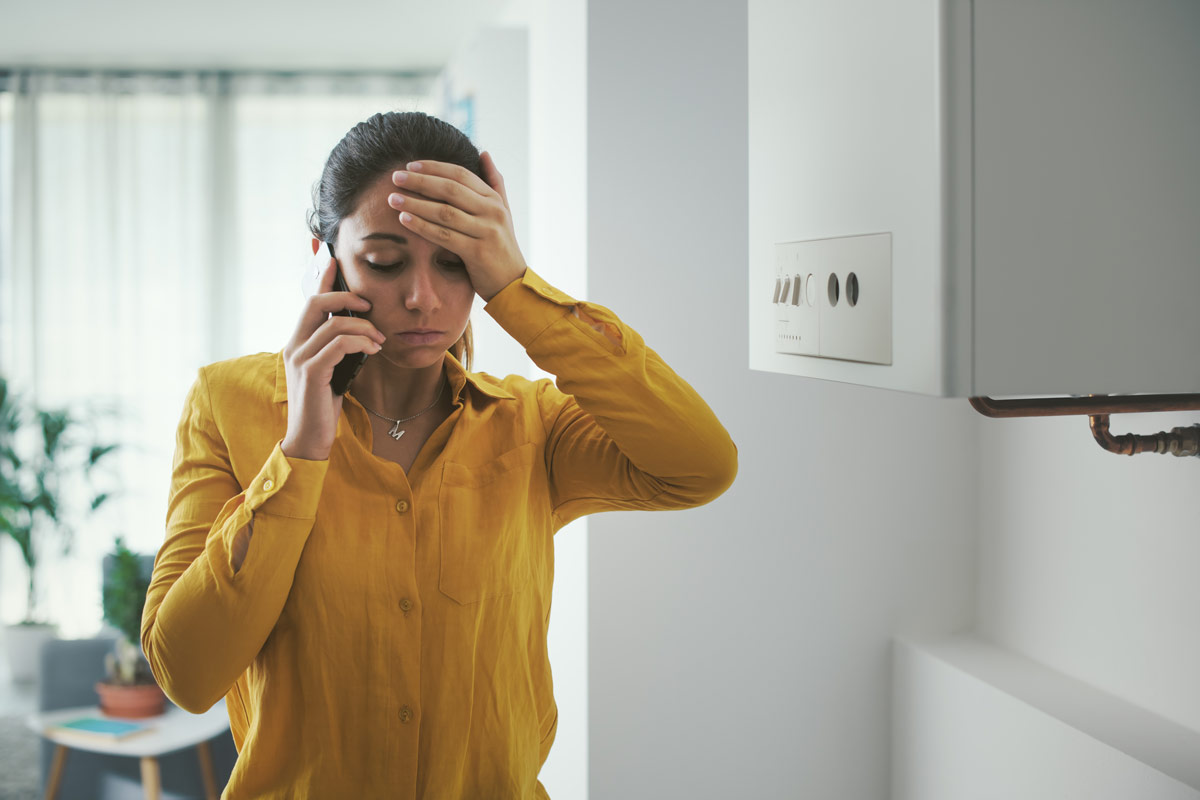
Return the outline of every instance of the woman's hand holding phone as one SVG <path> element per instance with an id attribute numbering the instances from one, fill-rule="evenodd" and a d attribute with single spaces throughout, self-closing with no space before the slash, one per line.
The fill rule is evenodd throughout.
<path id="1" fill-rule="evenodd" d="M 364 314 L 370 307 L 370 302 L 350 292 L 333 291 L 338 266 L 333 258 L 321 259 L 319 248 L 314 255 L 318 264 L 324 260 L 316 293 L 308 299 L 294 333 L 283 350 L 288 397 L 288 428 L 281 446 L 285 456 L 313 460 L 326 460 L 331 452 L 344 395 L 335 394 L 330 385 L 335 369 L 346 355 L 354 353 L 374 354 L 387 338 L 364 318 L 336 315 L 344 309 Z"/>

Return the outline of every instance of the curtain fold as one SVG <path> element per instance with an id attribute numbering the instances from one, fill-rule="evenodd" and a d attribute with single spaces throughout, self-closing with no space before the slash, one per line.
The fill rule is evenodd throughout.
<path id="1" fill-rule="evenodd" d="M 310 256 L 306 219 L 313 187 L 328 152 L 351 126 L 380 110 L 438 110 L 425 96 L 430 76 L 95 72 L 0 71 L 0 373 L 40 405 L 114 410 L 94 425 L 106 439 L 122 444 L 113 466 L 120 495 L 78 528 L 71 557 L 42 553 L 47 568 L 41 574 L 43 607 L 65 636 L 91 635 L 101 626 L 100 559 L 120 533 L 135 550 L 154 553 L 161 544 L 175 429 L 185 394 L 201 364 L 246 353 L 281 348 L 290 334 L 303 301 L 300 272 Z M 23 565 L 12 541 L 0 541 L 0 620 L 16 623 L 24 612 Z"/>

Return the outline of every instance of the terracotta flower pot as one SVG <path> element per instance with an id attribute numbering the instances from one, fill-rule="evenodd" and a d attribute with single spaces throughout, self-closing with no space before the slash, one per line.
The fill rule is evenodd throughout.
<path id="1" fill-rule="evenodd" d="M 160 687 L 156 684 L 128 685 L 111 684 L 104 682 L 96 682 L 95 688 L 100 697 L 100 706 L 103 713 L 112 716 L 126 718 L 138 718 L 154 716 L 164 713 L 166 698 Z"/>

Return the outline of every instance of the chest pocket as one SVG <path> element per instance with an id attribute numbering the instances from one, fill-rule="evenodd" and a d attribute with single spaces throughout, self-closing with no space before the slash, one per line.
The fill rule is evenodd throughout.
<path id="1" fill-rule="evenodd" d="M 527 520 L 530 509 L 531 478 L 535 460 L 542 453 L 536 443 L 528 443 L 505 453 L 495 460 L 476 467 L 450 462 L 444 465 L 439 501 L 440 531 L 440 564 L 439 589 L 460 604 L 475 603 L 487 598 L 510 595 L 526 587 L 531 579 L 531 546 Z"/>

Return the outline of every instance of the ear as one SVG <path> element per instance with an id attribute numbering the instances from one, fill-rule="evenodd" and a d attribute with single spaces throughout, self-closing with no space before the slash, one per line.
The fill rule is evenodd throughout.
<path id="1" fill-rule="evenodd" d="M 318 253 L 321 243 L 319 239 L 312 237 L 312 251 L 314 256 Z"/>

